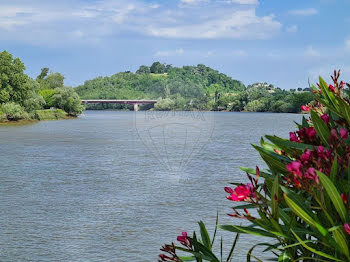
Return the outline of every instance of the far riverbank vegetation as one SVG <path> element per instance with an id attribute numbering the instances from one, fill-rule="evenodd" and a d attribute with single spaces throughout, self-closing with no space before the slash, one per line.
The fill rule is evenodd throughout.
<path id="1" fill-rule="evenodd" d="M 265 112 L 299 113 L 301 105 L 307 104 L 314 99 L 309 88 L 298 88 L 289 90 L 285 90 L 268 83 L 254 83 L 246 86 L 240 81 L 232 78 L 211 68 L 204 65 L 176 67 L 158 62 L 155 62 L 150 66 L 141 65 L 135 73 L 128 71 L 118 73 L 108 77 L 98 77 L 87 81 L 82 85 L 75 89 L 82 99 L 156 99 L 159 101 L 155 105 L 154 110 L 199 110 Z M 128 105 L 110 104 L 93 104 L 87 106 L 87 109 L 128 109 Z M 149 109 L 150 105 L 145 105 L 140 109 Z"/>

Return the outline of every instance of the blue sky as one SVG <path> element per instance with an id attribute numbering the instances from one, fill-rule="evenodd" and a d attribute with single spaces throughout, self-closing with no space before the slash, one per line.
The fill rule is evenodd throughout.
<path id="1" fill-rule="evenodd" d="M 285 89 L 306 87 L 308 80 L 313 81 L 321 74 L 327 78 L 334 68 L 341 68 L 344 79 L 350 82 L 350 0 L 292 0 L 173 0 L 166 1 L 154 0 L 56 0 L 0 0 L 0 50 L 7 50 L 23 60 L 30 76 L 35 77 L 43 66 L 65 74 L 67 85 L 75 86 L 100 75 L 105 76 L 128 70 L 135 71 L 140 64 L 150 65 L 154 60 L 178 66 L 205 64 L 248 84 L 255 82 L 268 82 Z"/>

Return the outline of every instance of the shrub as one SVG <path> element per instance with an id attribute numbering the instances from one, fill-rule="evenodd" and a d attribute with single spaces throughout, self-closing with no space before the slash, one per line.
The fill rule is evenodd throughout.
<path id="1" fill-rule="evenodd" d="M 7 119 L 6 114 L 1 111 L 0 112 L 0 122 L 2 122 L 6 120 Z"/>
<path id="2" fill-rule="evenodd" d="M 22 119 L 28 119 L 29 117 L 28 113 L 26 112 L 25 111 L 23 107 L 13 102 L 8 102 L 10 103 L 6 103 L 1 106 L 1 111 L 5 114 L 6 114 L 7 119 L 10 120 L 16 121 Z"/>
<path id="3" fill-rule="evenodd" d="M 160 98 L 156 104 L 154 105 L 154 109 L 156 110 L 163 111 L 167 110 L 171 110 L 175 109 L 175 101 L 169 98 L 165 98 L 165 99 Z"/>
<path id="4" fill-rule="evenodd" d="M 243 203 L 243 205 L 235 205 L 231 217 L 248 220 L 251 224 L 249 226 L 231 225 L 221 225 L 217 227 L 223 230 L 238 233 L 249 234 L 265 238 L 264 242 L 253 245 L 249 250 L 247 256 L 247 262 L 253 257 L 259 261 L 259 255 L 253 255 L 253 250 L 258 246 L 266 246 L 265 252 L 272 252 L 276 256 L 275 261 L 350 261 L 350 140 L 349 136 L 350 120 L 350 106 L 349 101 L 343 97 L 344 82 L 339 82 L 339 71 L 332 76 L 333 84 L 329 85 L 320 77 L 318 87 L 311 86 L 316 102 L 311 105 L 301 106 L 302 110 L 310 112 L 310 119 L 303 118 L 302 123 L 297 125 L 297 131 L 290 133 L 290 140 L 272 136 L 266 136 L 270 143 L 262 139 L 260 146 L 254 146 L 268 166 L 267 170 L 262 171 L 258 168 L 241 168 L 247 175 L 250 183 L 244 184 L 239 184 L 234 188 L 226 187 L 227 199 L 236 203 Z M 200 240 L 189 239 L 190 243 L 202 248 L 202 253 L 194 253 L 190 246 L 182 238 L 178 238 L 183 247 L 174 246 L 174 249 L 162 249 L 166 254 L 160 256 L 161 261 L 184 261 L 176 254 L 172 257 L 170 252 L 176 250 L 191 253 L 192 257 L 185 261 L 220 261 L 208 255 L 208 250 L 203 250 L 206 241 L 204 233 Z"/>
<path id="5" fill-rule="evenodd" d="M 54 107 L 54 100 L 53 96 L 55 95 L 55 90 L 53 89 L 43 89 L 38 91 L 39 95 L 41 95 L 45 101 L 45 104 L 46 108 Z"/>
<path id="6" fill-rule="evenodd" d="M 81 114 L 84 108 L 81 104 L 81 101 L 79 97 L 72 87 L 60 87 L 55 89 L 55 94 L 53 95 L 54 105 L 54 106 L 63 110 L 67 112 L 69 115 L 74 116 Z"/>

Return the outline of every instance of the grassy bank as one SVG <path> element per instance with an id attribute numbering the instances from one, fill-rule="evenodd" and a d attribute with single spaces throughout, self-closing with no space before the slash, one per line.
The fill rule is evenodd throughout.
<path id="1" fill-rule="evenodd" d="M 28 117 L 24 119 L 10 120 L 6 117 L 6 114 L 0 114 L 0 124 L 3 125 L 9 125 L 26 124 L 31 123 L 42 120 L 53 120 L 66 119 L 75 118 L 71 116 L 70 116 L 64 111 L 60 109 L 47 109 L 43 110 L 36 110 L 34 115 L 30 116 L 28 114 Z"/>
<path id="2" fill-rule="evenodd" d="M 36 110 L 36 118 L 39 120 L 50 120 L 65 119 L 70 118 L 65 111 L 64 111 L 60 109 L 48 109 L 44 110 Z"/>

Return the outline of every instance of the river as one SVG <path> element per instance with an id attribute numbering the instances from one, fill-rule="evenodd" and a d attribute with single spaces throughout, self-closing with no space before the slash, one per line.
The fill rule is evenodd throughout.
<path id="1" fill-rule="evenodd" d="M 203 124 L 197 117 L 189 122 L 199 125 L 189 125 L 187 120 L 180 123 L 171 115 L 163 115 L 170 127 L 152 132 L 147 131 L 150 124 L 144 121 L 143 112 L 135 112 L 101 111 L 86 111 L 77 119 L 38 122 L 33 124 L 10 126 L 0 126 L 0 262 L 25 261 L 112 261 L 157 261 L 160 245 L 174 241 L 182 231 L 198 230 L 197 221 L 202 219 L 211 230 L 214 226 L 216 213 L 218 209 L 220 223 L 241 223 L 227 216 L 233 203 L 225 199 L 224 187 L 231 182 L 247 181 L 245 174 L 239 170 L 239 166 L 255 167 L 256 164 L 263 165 L 250 143 L 259 143 L 261 135 L 274 134 L 288 138 L 288 132 L 295 129 L 294 121 L 301 121 L 301 115 L 291 114 L 217 112 L 203 114 L 207 121 Z M 234 261 L 244 261 L 248 248 L 257 240 L 250 237 L 241 237 Z M 224 243 L 232 242 L 234 234 L 224 234 Z"/>

